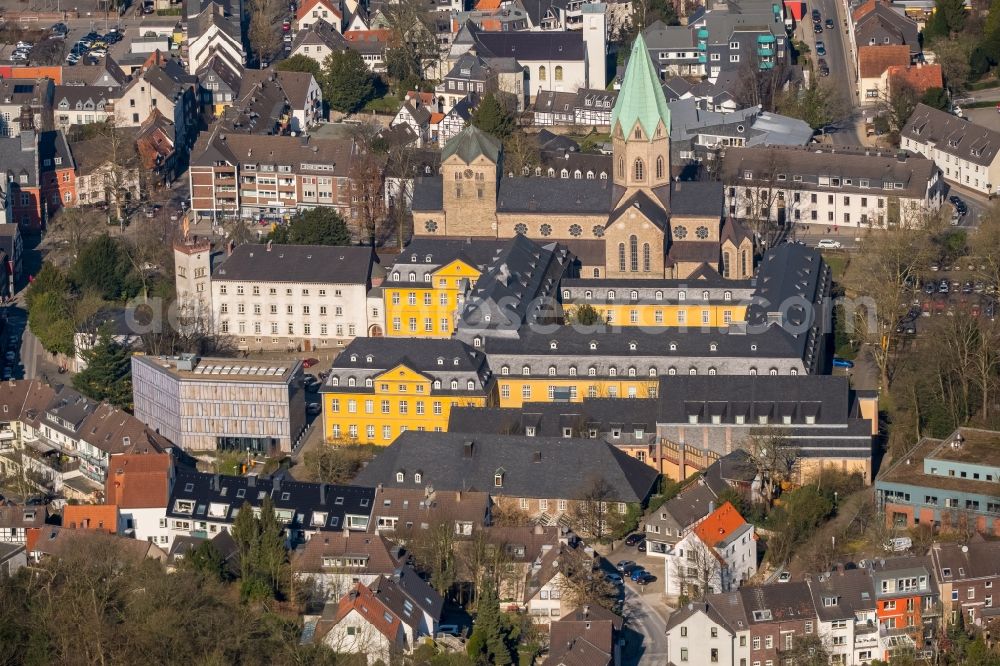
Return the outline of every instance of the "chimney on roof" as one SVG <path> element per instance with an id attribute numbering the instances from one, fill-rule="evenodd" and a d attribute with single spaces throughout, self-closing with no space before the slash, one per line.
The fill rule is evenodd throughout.
<path id="1" fill-rule="evenodd" d="M 533 455 L 533 462 L 538 463 L 542 462 L 542 453 L 540 450 L 536 450 Z"/>
<path id="2" fill-rule="evenodd" d="M 715 504 L 714 499 L 713 501 L 709 501 L 708 508 L 708 510 L 709 514 L 714 513 L 715 509 Z"/>
<path id="3" fill-rule="evenodd" d="M 473 457 L 473 453 L 474 441 L 465 441 L 463 449 L 463 457 L 467 459 L 471 459 Z"/>

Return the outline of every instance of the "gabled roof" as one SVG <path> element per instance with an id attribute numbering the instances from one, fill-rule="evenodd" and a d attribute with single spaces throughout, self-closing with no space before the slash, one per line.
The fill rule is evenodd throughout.
<path id="1" fill-rule="evenodd" d="M 173 466 L 172 457 L 166 453 L 154 453 L 150 454 L 126 454 L 111 456 L 108 465 L 108 472 L 105 487 L 105 498 L 108 503 L 118 505 L 121 510 L 148 508 L 164 508 L 168 505 Z"/>
<path id="2" fill-rule="evenodd" d="M 808 584 L 804 582 L 793 581 L 786 583 L 744 587 L 739 590 L 746 616 L 746 620 L 750 626 L 778 622 L 791 622 L 797 620 L 815 618 L 816 614 Z"/>
<path id="3" fill-rule="evenodd" d="M 910 47 L 903 45 L 876 45 L 874 46 L 863 46 L 858 49 L 859 70 L 861 78 L 878 78 L 891 66 L 895 65 L 904 67 L 910 65 Z"/>
<path id="4" fill-rule="evenodd" d="M 166 552 L 150 542 L 113 535 L 91 530 L 69 529 L 53 526 L 45 526 L 28 546 L 28 551 L 56 557 L 79 548 L 81 543 L 103 544 L 102 553 L 119 557 L 123 560 L 139 563 L 147 558 L 166 559 Z"/>
<path id="5" fill-rule="evenodd" d="M 728 542 L 733 535 L 741 531 L 747 524 L 736 508 L 731 503 L 727 501 L 702 521 L 694 528 L 694 532 L 702 542 L 711 547 L 719 547 Z"/>
<path id="6" fill-rule="evenodd" d="M 303 45 L 321 45 L 338 52 L 348 49 L 348 41 L 332 25 L 322 19 L 318 19 L 306 30 L 299 30 L 296 35 L 292 47 L 292 52 L 296 52 Z"/>
<path id="7" fill-rule="evenodd" d="M 62 527 L 72 529 L 84 529 L 104 531 L 110 534 L 116 534 L 118 530 L 119 510 L 115 505 L 71 505 L 66 506 L 63 511 Z"/>
<path id="8" fill-rule="evenodd" d="M 875 610 L 876 605 L 872 578 L 867 569 L 845 570 L 839 567 L 836 571 L 821 573 L 815 576 L 810 576 L 807 581 L 817 614 L 822 621 L 832 621 L 840 619 L 854 620 L 857 612 Z"/>
<path id="9" fill-rule="evenodd" d="M 404 433 L 364 468 L 354 482 L 360 484 L 410 488 L 431 485 L 437 489 L 500 492 L 507 496 L 582 499 L 598 477 L 603 479 L 609 487 L 609 502 L 645 502 L 658 477 L 656 470 L 602 441 L 593 439 L 549 438 L 410 431 Z M 421 484 L 414 484 L 412 470 L 422 470 Z M 403 472 L 403 482 L 396 481 L 398 472 Z M 495 484 L 499 473 L 500 485 Z"/>
<path id="10" fill-rule="evenodd" d="M 420 626 L 420 619 L 413 611 L 414 606 L 427 615 L 435 622 L 441 618 L 444 602 L 443 598 L 409 566 L 400 566 L 389 576 L 380 576 L 368 586 L 374 595 L 396 614 L 405 623 L 414 627 Z"/>
<path id="11" fill-rule="evenodd" d="M 0 528 L 12 529 L 15 528 L 39 528 L 44 526 L 46 522 L 46 508 L 43 506 L 18 506 L 12 505 L 4 506 L 0 505 Z"/>
<path id="12" fill-rule="evenodd" d="M 361 583 L 357 583 L 353 589 L 341 599 L 337 605 L 334 617 L 328 621 L 325 617 L 321 619 L 317 629 L 317 636 L 327 633 L 329 629 L 343 621 L 354 610 L 388 640 L 391 645 L 396 645 L 402 639 L 401 628 L 402 622 L 373 591 Z M 319 629 L 325 623 L 328 627 L 326 632 Z"/>
<path id="13" fill-rule="evenodd" d="M 901 131 L 901 135 L 919 144 L 933 144 L 935 149 L 982 166 L 990 166 L 1000 152 L 1000 132 L 996 131 L 923 104 L 919 103 Z"/>
<path id="14" fill-rule="evenodd" d="M 375 257 L 369 246 L 275 245 L 245 244 L 236 247 L 232 253 L 213 270 L 213 279 L 223 281 L 256 281 L 266 277 L 271 280 L 295 283 L 365 285 L 369 282 Z"/>
<path id="15" fill-rule="evenodd" d="M 905 66 L 892 65 L 887 70 L 887 76 L 890 82 L 890 87 L 902 84 L 910 85 L 919 95 L 931 88 L 943 88 L 942 68 L 940 64 L 918 64 L 913 66 Z"/>
<path id="16" fill-rule="evenodd" d="M 364 559 L 365 565 L 359 568 L 351 568 L 351 572 L 357 574 L 368 574 L 391 575 L 400 565 L 405 557 L 405 552 L 381 536 L 364 533 L 346 531 L 342 534 L 320 534 L 313 537 L 295 551 L 291 558 L 295 571 L 312 574 L 319 574 L 329 571 L 342 571 L 344 567 L 328 567 L 324 565 L 325 559 L 349 557 L 357 559 Z"/>
<path id="17" fill-rule="evenodd" d="M 338 19 L 342 20 L 343 16 L 339 8 L 338 3 L 332 0 L 304 0 L 298 8 L 296 15 L 296 19 L 300 21 L 309 16 L 311 12 L 317 5 L 321 5 L 334 14 Z"/>
<path id="18" fill-rule="evenodd" d="M 481 57 L 495 57 L 499 58 L 512 57 L 523 65 L 527 62 L 541 61 L 562 62 L 582 62 L 587 56 L 582 31 L 543 31 L 539 32 L 517 31 L 484 31 L 470 23 L 466 23 L 473 38 L 476 51 Z"/>
<path id="19" fill-rule="evenodd" d="M 647 137 L 653 136 L 658 125 L 662 122 L 666 132 L 670 132 L 670 113 L 658 75 L 649 55 L 643 35 L 639 33 L 635 40 L 617 101 L 612 113 L 611 123 L 612 131 L 620 124 L 622 132 L 628 135 L 638 121 Z"/>
<path id="20" fill-rule="evenodd" d="M 464 162 L 469 164 L 480 156 L 484 156 L 494 164 L 498 162 L 501 145 L 499 140 L 473 125 L 469 125 L 453 138 L 449 140 L 443 149 L 441 158 L 442 162 L 455 154 Z"/>
<path id="21" fill-rule="evenodd" d="M 609 227 L 617 222 L 621 217 L 629 215 L 636 209 L 659 230 L 664 231 L 668 230 L 670 219 L 666 210 L 657 201 L 653 199 L 643 190 L 637 190 L 625 200 L 620 202 L 610 216 L 607 225 Z"/>

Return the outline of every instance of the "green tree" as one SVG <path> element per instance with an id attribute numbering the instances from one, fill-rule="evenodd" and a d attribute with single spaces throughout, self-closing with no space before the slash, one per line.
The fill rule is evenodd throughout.
<path id="1" fill-rule="evenodd" d="M 508 643 L 509 631 L 504 617 L 500 610 L 498 593 L 494 582 L 487 576 L 478 601 L 475 627 L 467 645 L 467 654 L 478 664 L 504 666 L 513 662 L 512 651 Z"/>
<path id="2" fill-rule="evenodd" d="M 221 581 L 226 580 L 227 574 L 225 562 L 221 554 L 212 542 L 206 539 L 188 552 L 182 561 L 182 567 L 197 572 L 212 580 Z"/>
<path id="3" fill-rule="evenodd" d="M 807 87 L 797 90 L 790 91 L 779 99 L 777 105 L 779 112 L 803 120 L 815 130 L 819 130 L 826 126 L 838 121 L 845 117 L 849 112 L 850 107 L 840 89 L 826 83 L 820 83 L 818 77 L 813 77 Z"/>
<path id="4" fill-rule="evenodd" d="M 30 329 L 39 340 L 47 351 L 68 356 L 72 355 L 74 351 L 74 328 L 69 305 L 64 295 L 54 292 L 44 292 L 33 297 L 33 305 L 29 308 L 28 321 Z"/>
<path id="5" fill-rule="evenodd" d="M 322 69 L 319 63 L 312 58 L 301 54 L 300 53 L 281 61 L 277 64 L 276 69 L 280 71 L 302 72 L 311 73 L 318 83 L 322 81 Z"/>
<path id="6" fill-rule="evenodd" d="M 129 257 L 120 240 L 114 239 L 107 235 L 100 235 L 86 243 L 81 250 L 71 270 L 70 277 L 80 288 L 93 290 L 107 300 L 116 301 L 126 300 L 138 293 L 140 284 L 134 273 Z"/>
<path id="7" fill-rule="evenodd" d="M 832 515 L 834 509 L 832 493 L 820 490 L 812 483 L 787 492 L 782 496 L 780 505 L 773 509 L 766 522 L 767 528 L 773 532 L 768 544 L 768 557 L 775 564 L 787 562 L 795 550 L 799 546 L 811 535 L 820 524 Z"/>
<path id="8" fill-rule="evenodd" d="M 924 30 L 925 40 L 932 41 L 938 38 L 948 38 L 958 36 L 962 31 L 966 18 L 966 12 L 963 0 L 936 0 L 933 14 L 926 24 Z"/>
<path id="9" fill-rule="evenodd" d="M 948 105 L 948 98 L 946 93 L 943 88 L 933 87 L 925 91 L 921 98 L 921 103 L 940 110 L 946 110 Z"/>
<path id="10" fill-rule="evenodd" d="M 26 293 L 26 303 L 30 311 L 34 306 L 34 299 L 44 293 L 53 293 L 64 296 L 69 293 L 71 286 L 67 276 L 57 267 L 50 263 L 43 263 L 42 267 L 31 283 Z"/>
<path id="11" fill-rule="evenodd" d="M 260 527 L 260 538 L 257 549 L 255 564 L 261 577 L 265 579 L 270 587 L 272 596 L 279 597 L 283 594 L 283 573 L 286 565 L 287 555 L 283 533 L 283 527 L 276 516 L 270 495 L 266 495 L 262 503 L 259 519 Z"/>
<path id="12" fill-rule="evenodd" d="M 347 224 L 337 211 L 328 207 L 317 207 L 298 212 L 286 225 L 278 225 L 271 233 L 269 238 L 278 244 L 315 245 L 331 245 L 340 246 L 349 245 L 351 241 L 350 234 Z"/>
<path id="13" fill-rule="evenodd" d="M 515 129 L 515 123 L 513 115 L 503 99 L 491 92 L 484 95 L 474 113 L 472 119 L 472 124 L 484 131 L 502 140 L 506 139 Z"/>
<path id="14" fill-rule="evenodd" d="M 115 340 L 106 328 L 100 332 L 95 343 L 88 349 L 83 350 L 81 355 L 88 365 L 85 369 L 73 377 L 72 382 L 74 387 L 84 395 L 98 401 L 104 401 L 121 408 L 130 410 L 132 405 L 131 352 L 129 348 Z"/>
<path id="15" fill-rule="evenodd" d="M 322 84 L 323 98 L 333 110 L 350 113 L 358 110 L 375 95 L 376 89 L 374 78 L 358 51 L 349 49 L 343 52 L 334 52 L 329 55 L 324 64 L 325 75 Z"/>
<path id="16" fill-rule="evenodd" d="M 591 304 L 583 304 L 573 309 L 567 316 L 567 322 L 574 324 L 578 324 L 584 326 L 594 326 L 606 323 L 606 316 Z"/>
<path id="17" fill-rule="evenodd" d="M 271 598 L 281 598 L 287 555 L 282 534 L 282 526 L 276 516 L 270 496 L 266 495 L 260 508 L 260 516 L 256 516 L 250 504 L 246 503 L 242 506 L 233 524 L 232 533 L 240 558 L 241 579 L 240 588 L 242 598 L 254 601 L 261 601 Z"/>
<path id="18" fill-rule="evenodd" d="M 943 78 L 947 89 L 953 94 L 963 91 L 967 85 L 970 75 L 970 45 L 966 40 L 950 39 L 937 39 L 933 44 L 933 49 L 936 56 L 936 62 L 941 65 Z"/>

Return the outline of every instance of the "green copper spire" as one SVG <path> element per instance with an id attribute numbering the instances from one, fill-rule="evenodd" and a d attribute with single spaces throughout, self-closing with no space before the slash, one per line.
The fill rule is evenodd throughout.
<path id="1" fill-rule="evenodd" d="M 612 132 L 617 123 L 621 123 L 623 133 L 628 136 L 637 120 L 641 124 L 647 137 L 652 137 L 658 124 L 661 119 L 668 135 L 670 130 L 670 113 L 659 78 L 649 54 L 641 31 L 634 42 L 621 89 L 611 117 Z"/>

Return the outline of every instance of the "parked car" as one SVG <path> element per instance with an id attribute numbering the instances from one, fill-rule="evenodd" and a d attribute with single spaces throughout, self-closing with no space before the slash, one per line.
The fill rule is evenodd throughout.
<path id="1" fill-rule="evenodd" d="M 816 52 L 818 56 L 826 56 L 826 51 L 824 42 L 820 40 L 816 42 L 815 46 L 816 48 Z"/>
<path id="2" fill-rule="evenodd" d="M 636 562 L 629 560 L 622 560 L 617 563 L 616 568 L 619 572 L 626 573 L 636 566 Z"/>
<path id="3" fill-rule="evenodd" d="M 285 21 L 283 22 L 282 27 L 283 32 L 289 32 L 291 29 L 291 25 L 290 21 Z"/>
<path id="4" fill-rule="evenodd" d="M 307 369 L 312 367 L 318 364 L 320 360 L 313 358 L 307 358 L 303 360 L 303 367 Z"/>
<path id="5" fill-rule="evenodd" d="M 822 34 L 823 32 L 823 26 L 819 23 L 818 22 L 814 24 L 814 33 L 817 34 Z"/>
<path id="6" fill-rule="evenodd" d="M 819 68 L 819 75 L 822 77 L 827 77 L 830 75 L 830 71 L 829 67 L 824 66 Z"/>
<path id="7" fill-rule="evenodd" d="M 317 415 L 321 413 L 322 409 L 321 405 L 318 403 L 309 403 L 306 408 L 306 413 L 310 415 Z"/>
<path id="8" fill-rule="evenodd" d="M 839 241 L 832 239 L 821 239 L 817 244 L 816 248 L 823 249 L 841 249 L 843 244 Z"/>
<path id="9" fill-rule="evenodd" d="M 942 280 L 938 286 L 938 292 L 944 294 L 948 294 L 950 291 L 950 286 L 948 280 Z"/>
<path id="10" fill-rule="evenodd" d="M 642 575 L 647 574 L 646 570 L 642 566 L 637 566 L 631 570 L 629 576 L 632 581 L 637 581 Z"/>
<path id="11" fill-rule="evenodd" d="M 645 540 L 645 536 L 640 533 L 634 533 L 627 536 L 625 540 L 625 545 L 630 546 L 634 546 L 638 545 L 641 541 Z"/>
<path id="12" fill-rule="evenodd" d="M 621 585 L 623 582 L 622 576 L 617 573 L 609 573 L 604 576 L 606 581 L 615 585 Z"/>
<path id="13" fill-rule="evenodd" d="M 812 12 L 812 21 L 815 23 L 820 23 L 821 21 L 821 14 L 819 10 L 817 9 L 813 9 Z"/>
<path id="14" fill-rule="evenodd" d="M 831 364 L 835 367 L 848 368 L 853 368 L 854 364 L 852 360 L 834 357 Z"/>
<path id="15" fill-rule="evenodd" d="M 644 586 L 653 582 L 656 580 L 656 577 L 648 572 L 643 571 L 641 575 L 633 579 L 639 586 Z"/>
<path id="16" fill-rule="evenodd" d="M 825 22 L 825 28 L 829 30 L 830 30 L 834 29 L 835 25 L 833 20 L 828 18 Z"/>
<path id="17" fill-rule="evenodd" d="M 786 583 L 791 580 L 791 576 L 790 572 L 786 571 L 782 571 L 779 575 L 777 579 L 778 583 Z"/>

